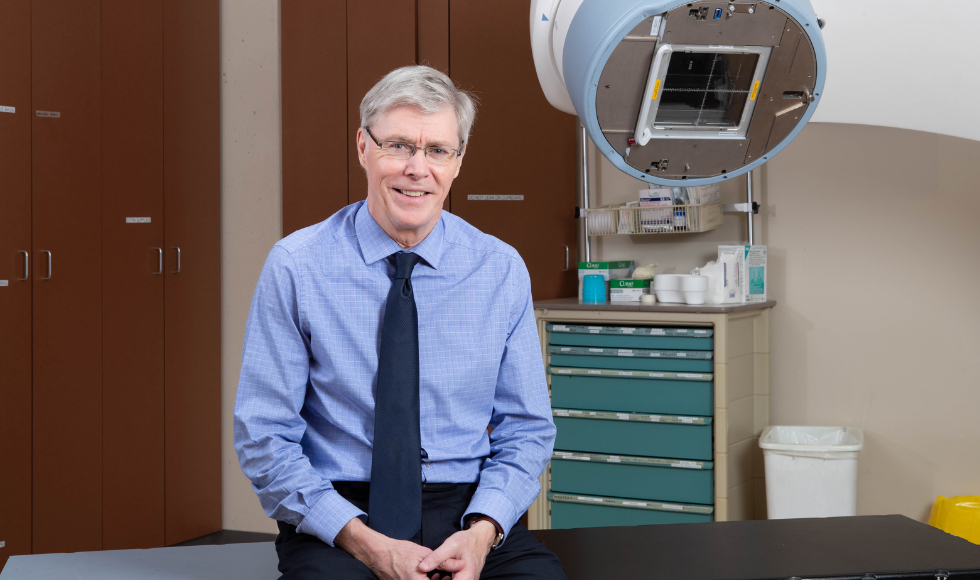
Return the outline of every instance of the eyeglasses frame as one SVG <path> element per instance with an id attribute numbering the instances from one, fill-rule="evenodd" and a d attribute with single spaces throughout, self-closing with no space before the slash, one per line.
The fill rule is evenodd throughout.
<path id="1" fill-rule="evenodd" d="M 443 146 L 429 146 L 423 147 L 408 143 L 405 142 L 392 140 L 380 141 L 375 138 L 371 132 L 369 127 L 365 126 L 363 128 L 372 141 L 376 144 L 379 149 L 383 151 L 383 147 L 382 144 L 386 142 L 391 143 L 396 143 L 410 147 L 410 156 L 406 159 L 411 159 L 419 149 L 423 150 L 424 155 L 428 160 L 428 150 L 430 147 L 435 148 L 439 148 L 454 152 L 457 155 L 451 160 L 456 161 L 462 154 L 461 150 Z M 464 142 L 461 146 L 465 146 Z"/>

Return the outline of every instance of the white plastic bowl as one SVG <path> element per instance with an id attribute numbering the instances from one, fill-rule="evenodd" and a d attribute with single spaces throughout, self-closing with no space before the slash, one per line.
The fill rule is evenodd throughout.
<path id="1" fill-rule="evenodd" d="M 685 302 L 689 305 L 700 305 L 704 304 L 706 299 L 707 291 L 699 291 L 687 290 L 682 292 L 685 299 Z"/>
<path id="2" fill-rule="evenodd" d="M 685 303 L 685 300 L 683 292 L 679 290 L 674 290 L 658 289 L 656 292 L 657 301 L 664 303 Z"/>
<path id="3" fill-rule="evenodd" d="M 706 292 L 708 284 L 708 277 L 697 275 L 686 275 L 681 277 L 681 289 L 684 291 Z"/>
<path id="4" fill-rule="evenodd" d="M 681 280 L 684 275 L 670 274 L 659 274 L 654 277 L 653 284 L 653 290 L 671 290 L 678 291 L 682 290 L 681 285 Z"/>

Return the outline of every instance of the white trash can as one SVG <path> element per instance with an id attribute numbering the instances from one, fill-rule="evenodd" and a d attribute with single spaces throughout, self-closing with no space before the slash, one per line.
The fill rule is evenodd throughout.
<path id="1" fill-rule="evenodd" d="M 863 448 L 863 433 L 860 428 L 793 426 L 769 426 L 763 432 L 759 444 L 764 454 L 768 517 L 774 519 L 851 516 L 856 515 L 856 492 L 858 452 Z"/>

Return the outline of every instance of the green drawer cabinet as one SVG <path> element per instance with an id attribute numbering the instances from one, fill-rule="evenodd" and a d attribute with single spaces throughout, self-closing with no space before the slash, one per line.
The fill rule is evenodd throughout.
<path id="1" fill-rule="evenodd" d="M 568 299 L 534 302 L 557 432 L 555 455 L 541 478 L 542 493 L 528 511 L 530 529 L 749 519 L 765 517 L 765 488 L 757 437 L 769 422 L 769 317 L 774 301 L 762 304 L 694 307 L 671 305 L 644 306 L 586 305 Z"/>
<path id="2" fill-rule="evenodd" d="M 586 494 L 660 501 L 711 505 L 714 501 L 714 475 L 712 462 L 694 462 L 641 457 L 580 453 L 555 451 L 551 464 L 551 491 L 573 494 Z"/>
<path id="3" fill-rule="evenodd" d="M 713 521 L 713 508 L 678 504 L 669 504 L 573 494 L 548 493 L 547 497 L 551 502 L 551 527 L 555 529 L 683 523 L 697 523 Z"/>

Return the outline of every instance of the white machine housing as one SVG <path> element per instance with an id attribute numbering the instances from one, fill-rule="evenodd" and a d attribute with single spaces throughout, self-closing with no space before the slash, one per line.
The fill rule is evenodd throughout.
<path id="1" fill-rule="evenodd" d="M 774 156 L 797 135 L 816 109 L 826 76 L 826 58 L 819 22 L 807 0 L 739 1 L 735 2 L 659 0 L 532 0 L 530 18 L 532 51 L 539 82 L 550 104 L 563 111 L 578 115 L 594 144 L 617 168 L 641 180 L 657 184 L 693 186 L 719 182 L 745 173 Z"/>

